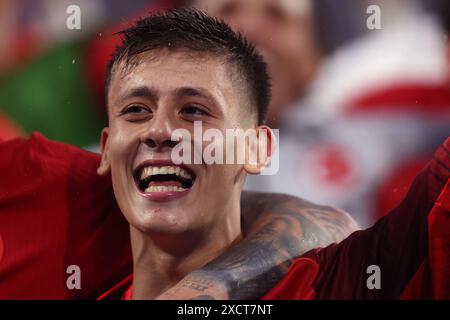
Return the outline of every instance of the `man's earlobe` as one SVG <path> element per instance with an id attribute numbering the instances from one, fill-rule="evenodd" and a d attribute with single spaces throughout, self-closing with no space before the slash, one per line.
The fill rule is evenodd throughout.
<path id="1" fill-rule="evenodd" d="M 265 125 L 261 125 L 256 128 L 257 135 L 257 139 L 249 142 L 248 149 L 248 157 L 244 166 L 244 170 L 249 174 L 260 174 L 269 163 L 272 155 L 275 149 L 276 144 L 276 140 L 275 136 L 273 132 L 269 127 Z"/>
<path id="2" fill-rule="evenodd" d="M 101 147 L 101 161 L 99 166 L 97 170 L 97 174 L 100 175 L 106 175 L 110 173 L 109 149 L 108 136 L 109 138 L 109 127 L 108 129 L 107 127 L 102 130 L 100 143 Z"/>

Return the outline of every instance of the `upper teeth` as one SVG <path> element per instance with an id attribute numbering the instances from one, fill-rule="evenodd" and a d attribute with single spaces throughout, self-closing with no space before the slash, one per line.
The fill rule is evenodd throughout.
<path id="1" fill-rule="evenodd" d="M 141 175 L 141 180 L 145 179 L 153 175 L 174 174 L 178 176 L 179 177 L 186 179 L 192 179 L 192 175 L 187 171 L 181 167 L 175 166 L 163 166 L 159 167 L 155 166 L 148 166 L 143 169 Z"/>

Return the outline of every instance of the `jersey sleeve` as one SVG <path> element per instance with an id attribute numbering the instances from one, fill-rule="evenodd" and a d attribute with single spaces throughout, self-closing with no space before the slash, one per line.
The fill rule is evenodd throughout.
<path id="1" fill-rule="evenodd" d="M 320 271 L 313 285 L 318 299 L 342 298 L 347 299 L 399 299 L 411 280 L 427 261 L 429 253 L 429 240 L 434 234 L 429 235 L 429 215 L 435 205 L 439 195 L 444 189 L 449 176 L 450 158 L 449 150 L 450 138 L 439 149 L 431 161 L 414 181 L 407 195 L 400 205 L 384 218 L 367 230 L 356 232 L 341 243 L 322 250 L 316 250 L 314 254 L 320 266 Z M 424 285 L 430 285 L 425 281 Z"/>
<path id="2" fill-rule="evenodd" d="M 0 299 L 44 299 L 93 298 L 131 270 L 131 261 L 127 225 L 116 205 L 109 178 L 100 178 L 95 172 L 99 162 L 99 155 L 60 143 L 47 140 L 37 132 L 29 138 L 4 141 L 0 143 L 0 248 Z M 69 266 L 78 266 L 80 271 L 80 288 L 68 285 L 67 281 L 71 273 Z"/>

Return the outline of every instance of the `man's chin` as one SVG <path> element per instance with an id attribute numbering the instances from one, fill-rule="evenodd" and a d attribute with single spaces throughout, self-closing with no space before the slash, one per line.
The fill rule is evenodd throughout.
<path id="1" fill-rule="evenodd" d="M 166 233 L 170 234 L 188 232 L 196 224 L 195 221 L 200 222 L 203 220 L 194 218 L 198 213 L 198 202 L 192 200 L 193 191 L 189 189 L 188 193 L 183 196 L 178 195 L 174 196 L 165 192 L 161 194 L 155 193 L 152 195 L 159 200 L 150 199 L 150 197 L 144 197 L 140 194 L 134 195 L 132 201 L 134 205 L 128 206 L 126 217 L 130 224 L 134 226 L 141 231 L 147 233 Z M 159 197 L 164 198 L 161 201 Z M 166 199 L 170 196 L 170 200 Z"/>
<path id="2" fill-rule="evenodd" d="M 172 206 L 165 206 L 169 203 L 164 203 L 163 205 L 155 208 L 147 208 L 140 210 L 140 214 L 136 216 L 132 225 L 133 225 L 142 232 L 147 233 L 162 233 L 173 234 L 186 232 L 189 224 L 187 220 L 187 212 L 178 212 L 180 211 L 169 208 Z"/>

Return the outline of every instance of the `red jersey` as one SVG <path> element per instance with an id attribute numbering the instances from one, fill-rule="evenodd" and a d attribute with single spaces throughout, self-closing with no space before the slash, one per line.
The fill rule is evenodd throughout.
<path id="1" fill-rule="evenodd" d="M 96 173 L 100 158 L 97 154 L 87 152 L 75 147 L 47 140 L 41 134 L 33 134 L 28 140 L 20 139 L 0 142 L 0 254 L 0 299 L 47 299 L 94 298 L 116 283 L 122 277 L 131 272 L 132 264 L 128 226 L 116 203 L 109 178 L 100 177 Z M 79 266 L 81 273 L 81 289 L 68 289 L 66 282 L 71 273 L 66 273 L 71 265 Z"/>

